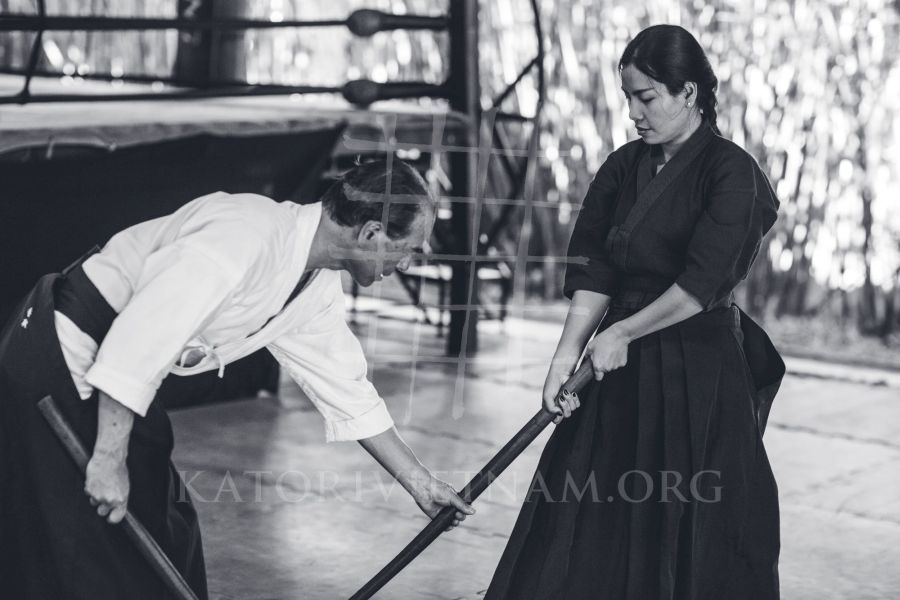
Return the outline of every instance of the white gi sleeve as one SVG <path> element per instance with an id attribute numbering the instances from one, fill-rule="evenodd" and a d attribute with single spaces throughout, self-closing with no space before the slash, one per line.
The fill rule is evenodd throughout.
<path id="1" fill-rule="evenodd" d="M 148 257 L 132 295 L 118 316 L 101 344 L 95 361 L 84 377 L 95 388 L 102 390 L 139 415 L 145 415 L 164 377 L 168 374 L 187 342 L 204 329 L 235 291 L 247 266 L 203 243 L 204 239 L 192 240 L 188 237 L 154 252 Z M 252 262 L 252 258 L 244 258 L 243 263 Z"/>
<path id="2" fill-rule="evenodd" d="M 268 345 L 268 349 L 301 388 L 324 418 L 327 442 L 365 439 L 381 433 L 393 427 L 393 421 L 382 399 L 366 376 L 367 362 L 359 342 L 346 323 L 342 295 L 338 295 L 325 310 L 316 315 L 305 324 L 280 337 Z"/>

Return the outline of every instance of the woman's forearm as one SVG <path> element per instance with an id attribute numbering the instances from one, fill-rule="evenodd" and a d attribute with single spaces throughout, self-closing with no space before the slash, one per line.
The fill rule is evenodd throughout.
<path id="1" fill-rule="evenodd" d="M 596 330 L 609 305 L 610 296 L 585 290 L 577 290 L 573 296 L 555 355 L 556 358 L 570 357 L 574 355 L 574 360 L 577 360 L 588 341 Z"/>
<path id="2" fill-rule="evenodd" d="M 634 340 L 684 320 L 702 311 L 702 307 L 698 301 L 675 283 L 668 290 L 650 304 L 633 315 L 616 323 L 612 327 L 629 341 Z"/>

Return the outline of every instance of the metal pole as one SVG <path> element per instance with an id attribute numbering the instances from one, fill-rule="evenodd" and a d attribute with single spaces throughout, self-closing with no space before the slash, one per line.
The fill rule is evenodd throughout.
<path id="1" fill-rule="evenodd" d="M 180 30 L 178 34 L 177 51 L 173 71 L 173 80 L 201 87 L 205 86 L 210 83 L 212 59 L 212 33 L 207 30 Z M 210 20 L 213 15 L 213 0 L 178 0 L 178 15 L 180 19 L 201 20 Z"/>
<path id="2" fill-rule="evenodd" d="M 247 57 L 245 44 L 246 30 L 220 30 L 212 32 L 211 41 L 212 49 L 211 53 L 210 74 L 211 80 L 246 81 L 247 65 Z M 234 19 L 241 19 L 251 12 L 250 0 L 211 0 L 213 15 L 217 18 L 225 20 Z"/>
<path id="3" fill-rule="evenodd" d="M 477 143 L 481 116 L 478 59 L 478 0 L 449 0 L 450 62 L 448 85 L 450 109 L 467 115 L 469 123 L 463 134 L 466 139 L 457 141 L 454 145 L 474 148 Z M 453 252 L 461 257 L 452 263 L 452 277 L 450 285 L 450 304 L 466 308 L 451 310 L 447 351 L 447 355 L 465 357 L 477 351 L 478 291 L 478 277 L 472 277 L 472 270 L 477 268 L 477 262 L 463 258 L 473 253 L 477 247 L 478 232 L 474 230 L 474 211 L 481 210 L 479 203 L 454 204 L 452 210 L 451 225 L 455 242 Z M 450 178 L 453 195 L 473 198 L 477 196 L 476 177 L 478 155 L 474 152 L 451 152 L 449 156 Z"/>
<path id="4" fill-rule="evenodd" d="M 447 19 L 443 16 L 398 15 L 371 10 L 357 10 L 345 19 L 315 20 L 294 20 L 272 21 L 248 18 L 190 17 L 192 10 L 187 6 L 178 18 L 110 17 L 90 16 L 48 16 L 28 14 L 0 14 L 0 31 L 143 31 L 176 29 L 181 30 L 204 30 L 208 31 L 332 27 L 348 27 L 355 36 L 367 37 L 381 31 L 406 30 L 422 30 L 443 31 L 447 26 Z M 222 10 L 220 17 L 228 12 Z M 190 0 L 185 0 L 185 4 L 191 4 Z M 229 0 L 214 0 L 224 2 Z"/>

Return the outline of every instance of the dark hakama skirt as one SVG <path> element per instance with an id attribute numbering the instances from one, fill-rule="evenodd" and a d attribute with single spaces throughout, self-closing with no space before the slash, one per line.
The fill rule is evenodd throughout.
<path id="1" fill-rule="evenodd" d="M 630 344 L 627 365 L 590 384 L 581 394 L 581 408 L 557 426 L 544 450 L 526 500 L 487 593 L 486 600 L 769 600 L 778 598 L 779 519 L 777 489 L 758 428 L 757 386 L 745 355 L 740 311 L 733 306 L 700 314 Z M 639 306 L 612 306 L 604 327 L 633 313 Z"/>
<path id="2" fill-rule="evenodd" d="M 37 402 L 50 393 L 87 448 L 93 447 L 97 428 L 97 393 L 88 400 L 80 399 L 59 347 L 54 322 L 54 290 L 62 281 L 60 274 L 44 276 L 14 312 L 0 336 L 0 558 L 0 597 L 18 600 L 82 600 L 161 599 L 170 597 L 160 580 L 122 531 L 99 517 L 84 492 L 84 479 L 35 406 Z M 200 598 L 207 598 L 206 577 L 196 513 L 170 459 L 173 445 L 172 427 L 164 410 L 156 401 L 144 418 L 135 418 L 127 459 L 130 481 L 129 509 L 142 522 Z"/>

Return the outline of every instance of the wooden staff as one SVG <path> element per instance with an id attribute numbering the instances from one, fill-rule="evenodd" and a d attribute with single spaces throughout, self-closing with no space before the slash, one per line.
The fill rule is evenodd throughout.
<path id="1" fill-rule="evenodd" d="M 194 593 L 154 539 L 144 527 L 130 512 L 127 511 L 121 524 L 126 534 L 173 594 L 180 600 L 199 600 Z M 82 474 L 85 474 L 89 456 L 80 440 L 65 418 L 52 398 L 48 395 L 38 402 L 38 408 Z"/>
<path id="2" fill-rule="evenodd" d="M 552 421 L 557 415 L 542 408 L 472 479 L 458 494 L 467 503 L 473 502 Z M 451 506 L 442 509 L 438 514 L 407 546 L 378 573 L 353 595 L 349 600 L 368 600 L 446 530 L 453 520 L 457 509 Z M 593 370 L 590 360 L 585 360 L 578 370 L 563 384 L 558 397 L 579 392 L 593 377 Z"/>

